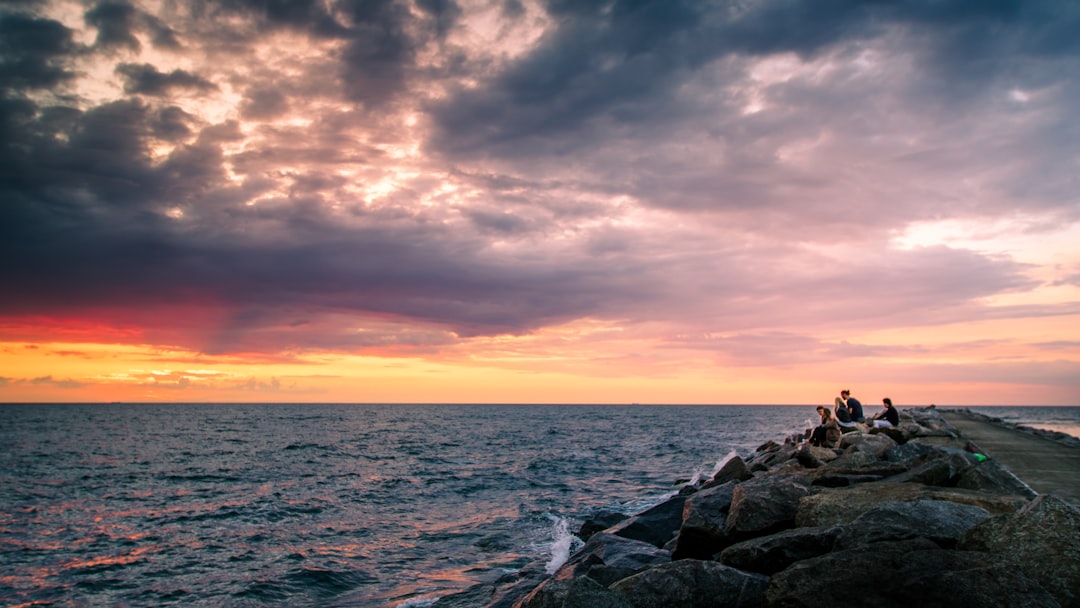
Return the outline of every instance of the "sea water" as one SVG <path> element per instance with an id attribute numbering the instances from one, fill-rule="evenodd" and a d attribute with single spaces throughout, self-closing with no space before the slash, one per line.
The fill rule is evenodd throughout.
<path id="1" fill-rule="evenodd" d="M 706 478 L 734 454 L 749 456 L 760 443 L 806 429 L 815 417 L 811 406 L 702 406 L 114 404 L 110 405 L 0 405 L 0 604 L 246 606 L 428 606 L 437 598 L 541 560 L 554 571 L 581 542 L 572 534 L 586 517 L 600 508 L 635 513 L 677 492 L 680 481 Z"/>

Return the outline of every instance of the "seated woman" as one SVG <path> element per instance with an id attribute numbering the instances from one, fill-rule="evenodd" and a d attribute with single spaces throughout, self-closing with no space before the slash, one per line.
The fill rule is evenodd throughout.
<path id="1" fill-rule="evenodd" d="M 899 425 L 899 413 L 893 405 L 891 399 L 886 397 L 883 401 L 884 410 L 873 416 L 872 420 L 874 427 L 895 427 Z"/>
<path id="2" fill-rule="evenodd" d="M 847 433 L 857 430 L 857 425 L 853 420 L 846 404 L 841 398 L 837 397 L 834 403 L 834 416 L 839 427 L 842 433 Z"/>
<path id="3" fill-rule="evenodd" d="M 818 406 L 816 409 L 821 419 L 821 423 L 813 429 L 810 438 L 811 445 L 815 446 L 832 448 L 838 444 L 841 436 L 841 431 L 835 419 L 829 409 L 823 406 Z"/>

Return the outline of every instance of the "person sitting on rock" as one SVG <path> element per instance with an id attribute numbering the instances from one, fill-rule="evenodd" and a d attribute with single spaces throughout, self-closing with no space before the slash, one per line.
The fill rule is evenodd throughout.
<path id="1" fill-rule="evenodd" d="M 821 447 L 835 447 L 838 443 L 841 436 L 841 431 L 835 419 L 829 409 L 823 406 L 818 406 L 816 409 L 821 418 L 821 423 L 813 429 L 810 438 L 811 445 Z"/>
<path id="2" fill-rule="evenodd" d="M 858 399 L 850 396 L 850 392 L 847 388 L 841 391 L 841 397 L 844 401 L 849 412 L 852 421 L 858 423 L 863 423 L 866 421 L 861 403 Z"/>
<path id="3" fill-rule="evenodd" d="M 848 409 L 844 401 L 838 397 L 835 401 L 833 414 L 842 433 L 847 433 L 857 430 L 856 424 L 852 419 Z"/>
<path id="4" fill-rule="evenodd" d="M 883 399 L 884 410 L 874 415 L 872 419 L 873 423 L 876 428 L 885 427 L 895 427 L 899 425 L 899 413 L 893 405 L 891 399 L 887 397 Z"/>

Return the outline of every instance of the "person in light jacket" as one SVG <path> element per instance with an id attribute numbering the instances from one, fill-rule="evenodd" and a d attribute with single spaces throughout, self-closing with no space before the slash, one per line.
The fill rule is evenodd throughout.
<path id="1" fill-rule="evenodd" d="M 820 424 L 812 431 L 810 439 L 811 445 L 831 448 L 837 445 L 841 437 L 841 430 L 831 412 L 827 407 L 819 406 L 816 409 L 821 419 Z"/>

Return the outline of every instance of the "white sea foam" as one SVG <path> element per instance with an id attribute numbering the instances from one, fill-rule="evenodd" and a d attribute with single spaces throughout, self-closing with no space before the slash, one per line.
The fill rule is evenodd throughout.
<path id="1" fill-rule="evenodd" d="M 584 543 L 569 531 L 569 525 L 566 519 L 550 516 L 554 521 L 553 532 L 553 539 L 550 545 L 551 557 L 546 566 L 546 571 L 549 575 L 554 573 L 568 560 L 571 553 Z"/>
<path id="2" fill-rule="evenodd" d="M 703 466 L 698 466 L 694 471 L 690 479 L 686 482 L 685 486 L 694 486 L 705 478 Z"/>

